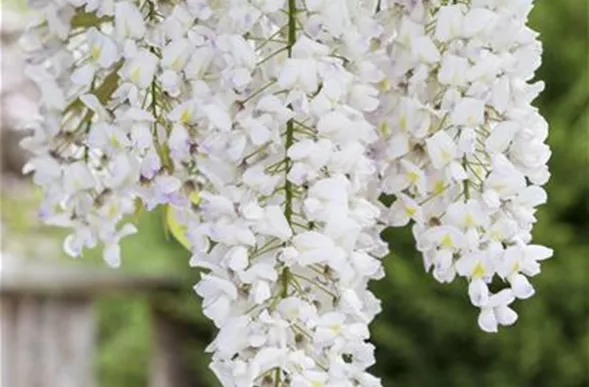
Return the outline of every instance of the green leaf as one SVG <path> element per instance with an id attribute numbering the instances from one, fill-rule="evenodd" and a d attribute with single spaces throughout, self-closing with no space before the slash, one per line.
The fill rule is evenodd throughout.
<path id="1" fill-rule="evenodd" d="M 185 248 L 191 252 L 191 245 L 186 235 L 187 227 L 179 222 L 175 210 L 175 208 L 169 205 L 164 206 L 164 211 L 165 221 L 164 228 L 167 235 L 171 235 Z M 201 197 L 197 191 L 193 191 L 189 196 L 189 198 L 194 205 L 198 205 L 201 201 Z"/>

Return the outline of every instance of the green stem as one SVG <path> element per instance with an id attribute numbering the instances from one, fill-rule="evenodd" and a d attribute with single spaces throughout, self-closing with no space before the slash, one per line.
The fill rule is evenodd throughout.
<path id="1" fill-rule="evenodd" d="M 273 80 L 269 82 L 264 86 L 257 91 L 255 92 L 244 100 L 239 102 L 242 103 L 240 104 L 244 105 L 251 100 L 259 95 L 265 91 L 270 87 L 274 85 L 277 81 L 275 80 Z"/>
<path id="2" fill-rule="evenodd" d="M 104 16 L 100 17 L 94 12 L 90 13 L 86 12 L 77 12 L 70 21 L 71 28 L 82 28 L 97 27 L 104 23 L 111 22 L 115 19 L 111 16 Z"/>
<path id="3" fill-rule="evenodd" d="M 465 201 L 468 201 L 470 198 L 469 183 L 468 179 L 465 179 L 463 185 L 464 183 L 464 187 Z M 465 170 L 466 171 L 468 164 L 468 162 L 466 156 L 464 156 L 463 159 L 462 165 Z"/>
<path id="4" fill-rule="evenodd" d="M 158 95 L 157 90 L 157 84 L 154 78 L 151 85 L 151 103 L 150 108 L 152 115 L 154 119 L 153 126 L 153 134 L 154 141 L 158 155 L 159 156 L 163 166 L 168 172 L 173 173 L 174 169 L 174 166 L 169 154 L 169 149 L 166 144 L 160 143 L 158 133 L 158 124 L 163 108 L 160 109 L 160 114 L 158 114 L 157 107 L 158 107 L 157 98 Z"/>
<path id="5" fill-rule="evenodd" d="M 285 172 L 285 205 L 284 214 L 287 221 L 291 226 L 293 212 L 292 208 L 293 196 L 293 187 L 288 178 L 288 174 L 291 168 L 291 161 L 287 156 L 289 148 L 294 144 L 294 122 L 291 118 L 287 123 L 285 145 L 285 150 L 287 162 L 287 166 Z M 288 57 L 292 58 L 292 48 L 296 41 L 296 0 L 288 0 L 288 43 L 287 47 L 288 53 Z M 289 268 L 285 267 L 281 274 L 282 289 L 281 290 L 281 297 L 284 298 L 288 297 L 288 285 L 291 274 Z M 280 370 L 278 370 L 275 382 L 275 386 L 278 387 L 281 385 L 280 374 Z M 288 107 L 292 110 L 292 105 Z"/>
<path id="6" fill-rule="evenodd" d="M 254 49 L 257 51 L 261 49 L 269 43 L 273 41 L 276 37 L 280 35 L 285 26 L 283 26 L 273 34 L 261 44 Z"/>
<path id="7" fill-rule="evenodd" d="M 288 0 L 288 58 L 292 57 L 292 48 L 296 41 L 296 20 L 295 16 L 296 12 L 296 0 Z M 288 165 L 286 169 L 285 184 L 286 197 L 285 210 L 285 216 L 290 225 L 291 222 L 292 214 L 292 201 L 293 197 L 292 188 L 292 183 L 289 181 L 287 176 L 291 169 L 290 160 L 287 156 L 288 161 Z M 286 138 L 285 142 L 286 152 L 294 143 L 294 120 L 292 119 L 287 122 Z"/>
<path id="8" fill-rule="evenodd" d="M 258 67 L 265 63 L 276 56 L 287 50 L 288 50 L 290 54 L 290 46 L 286 46 L 288 47 L 283 47 L 275 51 L 266 57 L 261 60 L 257 63 L 256 62 L 256 67 Z"/>

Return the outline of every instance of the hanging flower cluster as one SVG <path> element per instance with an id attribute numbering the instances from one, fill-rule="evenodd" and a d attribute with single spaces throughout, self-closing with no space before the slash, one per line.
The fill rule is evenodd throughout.
<path id="1" fill-rule="evenodd" d="M 140 0 L 134 1 L 46 0 L 32 2 L 41 17 L 22 38 L 30 59 L 26 71 L 42 92 L 42 118 L 31 125 L 35 133 L 22 143 L 33 155 L 26 169 L 46 192 L 40 215 L 48 223 L 73 229 L 64 242 L 65 251 L 74 257 L 102 242 L 106 263 L 120 265 L 120 239 L 137 231 L 129 218 L 140 209 L 162 207 L 172 233 L 194 253 L 190 263 L 205 272 L 194 290 L 202 297 L 204 312 L 220 330 L 209 349 L 213 354 L 211 367 L 224 386 L 380 386 L 380 381 L 366 371 L 375 362 L 368 326 L 380 310 L 380 302 L 368 289 L 369 281 L 384 276 L 381 259 L 389 250 L 379 235 L 386 226 L 403 226 L 413 221 L 414 235 L 427 267 L 441 283 L 451 281 L 458 275 L 468 279 L 471 302 L 481 308 L 479 326 L 489 332 L 518 318 L 509 305 L 515 298 L 528 298 L 534 291 L 527 278 L 540 272 L 538 261 L 552 256 L 548 248 L 530 244 L 535 208 L 547 200 L 542 186 L 548 178 L 547 124 L 530 104 L 543 86 L 528 83 L 539 64 L 541 47 L 525 22 L 533 1 L 475 0 L 454 5 L 452 1 L 300 0 Z M 395 197 L 390 209 L 379 202 L 382 193 Z M 490 284 L 507 283 L 505 289 L 492 293 Z"/>
<path id="2" fill-rule="evenodd" d="M 535 293 L 528 279 L 540 272 L 539 261 L 549 258 L 553 252 L 546 247 L 530 244 L 536 206 L 546 202 L 546 193 L 541 187 L 549 178 L 547 163 L 551 153 L 545 142 L 548 130 L 547 122 L 530 103 L 543 88 L 543 82 L 528 84 L 541 61 L 541 46 L 536 33 L 526 26 L 527 16 L 532 6 L 532 0 L 474 0 L 441 6 L 430 2 L 402 1 L 383 14 L 387 24 L 395 28 L 394 37 L 384 44 L 388 54 L 387 79 L 380 97 L 381 104 L 374 118 L 381 129 L 383 140 L 379 145 L 378 158 L 382 192 L 395 195 L 395 201 L 383 218 L 390 226 L 403 226 L 412 221 L 417 247 L 423 254 L 425 268 L 440 282 L 451 282 L 457 275 L 469 280 L 468 291 L 472 304 L 480 308 L 479 325 L 484 331 L 495 332 L 499 325 L 512 325 L 518 316 L 509 306 L 515 298 L 526 299 Z M 498 290 L 494 293 L 488 289 L 492 282 Z"/>

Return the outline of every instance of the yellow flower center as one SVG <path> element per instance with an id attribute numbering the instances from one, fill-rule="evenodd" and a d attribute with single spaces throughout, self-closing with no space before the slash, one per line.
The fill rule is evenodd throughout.
<path id="1" fill-rule="evenodd" d="M 512 271 L 515 273 L 519 271 L 520 269 L 520 264 L 517 260 L 513 265 L 512 267 Z"/>
<path id="2" fill-rule="evenodd" d="M 392 132 L 392 130 L 389 124 L 385 121 L 384 121 L 380 124 L 379 129 L 380 132 L 383 136 L 388 137 Z"/>
<path id="3" fill-rule="evenodd" d="M 420 176 L 417 172 L 413 171 L 407 173 L 407 177 L 411 184 L 415 184 L 419 182 L 420 180 Z"/>
<path id="4" fill-rule="evenodd" d="M 100 45 L 96 44 L 94 45 L 93 46 L 91 52 L 91 56 L 94 61 L 97 61 L 100 57 L 101 53 L 101 49 Z"/>
<path id="5" fill-rule="evenodd" d="M 171 63 L 171 67 L 174 71 L 179 72 L 181 69 L 182 62 L 180 57 L 178 57 Z"/>
<path id="6" fill-rule="evenodd" d="M 381 92 L 385 92 L 391 89 L 391 84 L 389 80 L 385 78 L 385 79 L 380 82 L 379 85 L 378 85 Z"/>
<path id="7" fill-rule="evenodd" d="M 180 117 L 180 121 L 183 123 L 187 123 L 191 121 L 192 117 L 192 115 L 189 109 L 185 109 L 182 113 Z"/>
<path id="8" fill-rule="evenodd" d="M 194 191 L 189 195 L 189 199 L 193 204 L 197 205 L 200 203 L 201 199 L 200 195 L 198 191 Z"/>
<path id="9" fill-rule="evenodd" d="M 109 208 L 107 216 L 111 219 L 114 219 L 119 213 L 119 206 L 116 204 L 114 204 Z"/>
<path id="10" fill-rule="evenodd" d="M 501 241 L 503 238 L 503 236 L 501 232 L 496 230 L 494 231 L 492 231 L 489 236 L 491 240 L 496 241 Z"/>
<path id="11" fill-rule="evenodd" d="M 111 135 L 110 134 L 109 139 L 111 143 L 114 147 L 119 148 L 121 147 L 121 144 L 117 137 L 115 135 Z"/>
<path id="12" fill-rule="evenodd" d="M 472 277 L 476 279 L 479 279 L 483 277 L 485 273 L 485 269 L 481 263 L 479 262 L 478 261 L 474 268 L 472 273 Z"/>
<path id="13" fill-rule="evenodd" d="M 465 216 L 464 223 L 467 228 L 476 226 L 476 223 L 474 219 L 470 213 L 469 213 Z"/>
<path id="14" fill-rule="evenodd" d="M 131 80 L 135 83 L 139 83 L 141 75 L 141 71 L 139 67 L 138 67 L 134 69 L 133 69 L 130 75 Z"/>
<path id="15" fill-rule="evenodd" d="M 452 154 L 445 149 L 442 149 L 441 156 L 442 154 L 442 159 L 446 162 L 450 162 L 452 159 Z"/>
<path id="16" fill-rule="evenodd" d="M 442 238 L 441 243 L 441 244 L 443 247 L 450 248 L 454 247 L 454 245 L 452 239 L 449 234 L 447 234 Z"/>
<path id="17" fill-rule="evenodd" d="M 410 217 L 412 217 L 417 211 L 416 207 L 406 206 L 405 209 L 406 214 Z"/>
<path id="18" fill-rule="evenodd" d="M 441 179 L 434 184 L 434 186 L 433 190 L 436 195 L 440 194 L 445 190 L 445 186 L 443 181 Z"/>
<path id="19" fill-rule="evenodd" d="M 399 125 L 402 130 L 407 130 L 408 126 L 408 121 L 406 116 L 404 115 L 400 118 Z"/>
<path id="20" fill-rule="evenodd" d="M 329 327 L 329 328 L 334 335 L 338 335 L 342 333 L 343 329 L 341 324 L 334 324 L 330 326 Z"/>

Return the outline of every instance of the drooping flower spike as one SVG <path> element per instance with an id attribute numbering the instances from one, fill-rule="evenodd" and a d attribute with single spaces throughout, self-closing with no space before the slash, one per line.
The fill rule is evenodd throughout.
<path id="1" fill-rule="evenodd" d="M 389 54 L 383 61 L 394 64 L 388 67 L 387 77 L 380 94 L 380 106 L 372 121 L 381 128 L 384 140 L 376 151 L 382 191 L 395 197 L 394 203 L 384 215 L 384 221 L 393 226 L 403 226 L 412 221 L 417 249 L 423 253 L 425 267 L 439 282 L 452 282 L 456 276 L 468 279 L 468 291 L 472 304 L 480 308 L 479 325 L 485 331 L 496 332 L 499 325 L 512 325 L 518 316 L 508 306 L 515 298 L 526 299 L 535 293 L 528 279 L 540 272 L 539 261 L 549 258 L 553 252 L 545 247 L 531 244 L 531 233 L 537 206 L 546 202 L 546 193 L 541 187 L 549 178 L 547 163 L 551 153 L 545 142 L 548 125 L 531 103 L 544 86 L 542 82 L 530 83 L 541 60 L 541 47 L 536 33 L 525 25 L 533 1 L 474 0 L 467 2 L 419 2 L 397 1 L 381 15 L 387 25 L 395 26 L 383 46 Z M 496 294 L 490 293 L 489 286 L 494 283 L 505 289 Z M 489 310 L 501 310 L 494 314 Z"/>
<path id="2" fill-rule="evenodd" d="M 451 281 L 457 274 L 468 279 L 471 301 L 481 309 L 479 325 L 489 332 L 518 318 L 509 306 L 515 298 L 528 298 L 534 291 L 526 277 L 539 273 L 538 261 L 550 257 L 550 249 L 529 244 L 535 208 L 546 200 L 541 186 L 547 179 L 546 124 L 530 103 L 542 86 L 527 85 L 539 63 L 540 46 L 524 22 L 532 2 L 478 1 L 456 5 L 433 1 L 281 0 L 92 1 L 76 0 L 34 1 L 41 18 L 22 39 L 30 58 L 27 72 L 42 90 L 42 118 L 33 126 L 34 134 L 22 143 L 33 155 L 27 169 L 46 192 L 40 215 L 46 222 L 73 229 L 63 246 L 72 257 L 103 242 L 105 260 L 114 267 L 120 264 L 119 240 L 137 231 L 128 218 L 139 209 L 162 207 L 172 233 L 193 253 L 190 264 L 204 271 L 194 291 L 203 298 L 203 310 L 220 331 L 208 350 L 214 354 L 211 367 L 224 386 L 378 386 L 381 382 L 366 371 L 375 362 L 368 325 L 380 310 L 380 302 L 368 289 L 368 281 L 383 277 L 381 259 L 388 251 L 379 234 L 386 225 L 402 226 L 412 221 L 418 249 L 423 252 L 426 266 L 440 282 Z M 487 286 L 494 280 L 503 280 L 508 288 L 492 295 Z M 378 202 L 382 192 L 396 198 L 390 209 Z"/>

